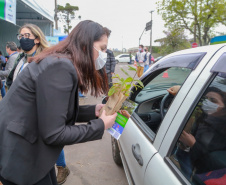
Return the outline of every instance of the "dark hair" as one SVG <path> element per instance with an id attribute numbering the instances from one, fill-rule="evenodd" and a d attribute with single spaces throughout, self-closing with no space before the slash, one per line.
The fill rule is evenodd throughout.
<path id="1" fill-rule="evenodd" d="M 21 50 L 22 49 L 21 46 L 17 46 L 17 49 Z"/>
<path id="2" fill-rule="evenodd" d="M 16 43 L 11 41 L 12 42 L 7 42 L 6 45 L 7 48 L 10 48 L 11 51 L 17 51 L 17 47 Z"/>
<path id="3" fill-rule="evenodd" d="M 66 39 L 62 41 L 56 45 L 51 47 L 40 53 L 40 54 L 33 58 L 34 61 L 39 62 L 46 57 L 50 55 L 60 57 L 65 57 L 71 60 L 77 72 L 79 83 L 79 88 L 82 93 L 85 92 L 86 94 L 91 87 L 91 95 L 99 96 L 101 94 L 107 94 L 108 89 L 108 85 L 106 71 L 104 75 L 101 75 L 99 71 L 96 70 L 93 58 L 93 43 L 100 40 L 103 35 L 110 36 L 110 30 L 106 28 L 95 22 L 88 20 L 79 23 L 71 32 Z M 64 54 L 63 55 L 58 54 Z"/>
<path id="4" fill-rule="evenodd" d="M 143 45 L 139 45 L 140 48 L 141 46 L 142 50 L 144 46 Z"/>
<path id="5" fill-rule="evenodd" d="M 205 91 L 205 95 L 210 92 L 214 92 L 218 93 L 221 97 L 224 104 L 226 107 L 226 96 L 225 92 L 224 92 L 221 90 L 213 86 L 211 87 L 210 87 Z"/>
<path id="6" fill-rule="evenodd" d="M 2 55 L 2 52 L 0 50 L 0 55 Z"/>

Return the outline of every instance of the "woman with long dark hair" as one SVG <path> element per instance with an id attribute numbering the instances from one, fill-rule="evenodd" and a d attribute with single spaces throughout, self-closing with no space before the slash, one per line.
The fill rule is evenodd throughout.
<path id="1" fill-rule="evenodd" d="M 101 139 L 105 129 L 110 128 L 114 123 L 117 113 L 107 117 L 104 110 L 100 116 L 100 109 L 104 106 L 100 104 L 93 106 L 79 106 L 78 93 L 78 89 L 83 93 L 87 93 L 90 89 L 92 95 L 97 96 L 108 93 L 107 75 L 100 74 L 99 70 L 105 65 L 107 44 L 110 31 L 99 24 L 92 21 L 82 21 L 76 26 L 65 40 L 54 46 L 45 50 L 34 58 L 30 64 L 18 75 L 11 87 L 7 95 L 0 103 L 0 180 L 4 185 L 11 184 L 23 185 L 44 184 L 57 184 L 54 165 L 60 153 L 64 146 L 99 139 Z M 75 122 L 89 122 L 85 125 L 74 125 Z"/>

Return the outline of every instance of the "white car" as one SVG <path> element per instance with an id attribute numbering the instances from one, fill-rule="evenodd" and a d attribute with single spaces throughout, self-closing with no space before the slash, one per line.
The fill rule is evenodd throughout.
<path id="1" fill-rule="evenodd" d="M 191 184 L 199 185 L 204 184 L 226 184 L 226 44 L 218 44 L 220 45 L 205 46 L 176 52 L 161 59 L 148 70 L 140 79 L 145 86 L 142 90 L 133 88 L 130 99 L 139 105 L 129 119 L 123 132 L 118 141 L 112 138 L 112 149 L 114 161 L 118 164 L 122 163 L 128 180 L 129 184 L 144 185 L 168 185 Z M 176 85 L 180 86 L 179 92 L 174 96 L 168 93 L 167 89 Z"/>
<path id="2" fill-rule="evenodd" d="M 129 63 L 130 61 L 130 55 L 128 54 L 121 54 L 115 57 L 115 59 L 117 64 L 122 62 L 123 64 L 124 62 Z M 134 63 L 135 58 L 132 54 L 131 56 L 131 60 L 133 60 L 130 62 Z"/>

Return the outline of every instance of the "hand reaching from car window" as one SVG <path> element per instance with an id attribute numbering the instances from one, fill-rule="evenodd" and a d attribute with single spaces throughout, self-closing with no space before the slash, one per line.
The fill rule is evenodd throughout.
<path id="1" fill-rule="evenodd" d="M 167 89 L 168 92 L 174 96 L 177 94 L 181 86 L 179 85 L 175 85 L 177 86 L 172 86 L 171 88 Z"/>

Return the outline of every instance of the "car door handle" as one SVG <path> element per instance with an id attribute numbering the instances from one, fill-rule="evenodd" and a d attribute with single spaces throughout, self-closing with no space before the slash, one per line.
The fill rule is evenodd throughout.
<path id="1" fill-rule="evenodd" d="M 133 143 L 132 148 L 132 152 L 135 158 L 140 166 L 143 166 L 143 159 L 141 155 L 137 152 L 136 148 L 140 148 L 139 145 L 139 144 L 134 145 Z"/>

